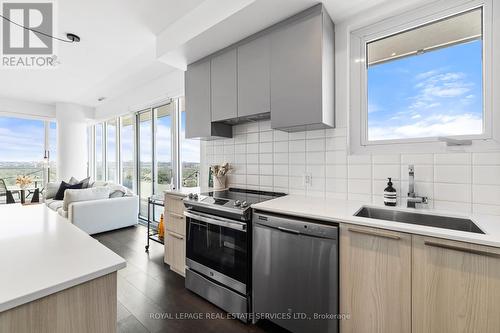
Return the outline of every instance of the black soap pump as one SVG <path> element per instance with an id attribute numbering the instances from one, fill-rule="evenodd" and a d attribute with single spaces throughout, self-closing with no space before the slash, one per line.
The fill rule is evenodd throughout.
<path id="1" fill-rule="evenodd" d="M 392 186 L 393 184 L 390 177 L 389 179 L 388 177 L 388 182 L 387 186 L 384 191 L 384 204 L 387 206 L 396 206 L 397 200 L 397 196 L 396 189 Z"/>

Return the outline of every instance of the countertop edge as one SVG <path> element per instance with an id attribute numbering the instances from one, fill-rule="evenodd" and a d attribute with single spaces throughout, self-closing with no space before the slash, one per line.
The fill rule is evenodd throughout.
<path id="1" fill-rule="evenodd" d="M 30 293 L 10 300 L 0 305 L 0 312 L 6 311 L 12 309 L 21 305 L 26 304 L 50 295 L 70 288 L 78 285 L 117 271 L 121 269 L 126 267 L 126 261 L 124 260 L 121 262 L 97 271 L 81 276 L 71 280 L 62 282 L 53 286 Z"/>
<path id="2" fill-rule="evenodd" d="M 251 206 L 254 210 L 293 216 L 296 217 L 308 218 L 325 222 L 341 223 L 375 228 L 423 236 L 439 238 L 443 239 L 493 247 L 500 248 L 500 240 L 492 240 L 467 237 L 467 235 L 445 234 L 440 228 L 428 227 L 424 227 L 413 225 L 413 227 L 405 227 L 403 223 L 394 222 L 394 225 L 386 225 L 387 221 L 381 222 L 380 224 L 369 220 L 363 221 L 355 219 L 349 219 L 344 216 L 332 217 L 310 213 L 305 214 L 301 212 L 297 212 L 265 206 L 261 208 L 261 204 L 255 204 Z M 273 200 L 264 203 L 268 205 Z M 426 228 L 437 229 L 434 231 Z M 361 202 L 359 206 L 363 205 Z"/>

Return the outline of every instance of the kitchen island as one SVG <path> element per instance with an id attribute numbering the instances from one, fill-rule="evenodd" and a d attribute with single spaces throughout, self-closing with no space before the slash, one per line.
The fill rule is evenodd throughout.
<path id="1" fill-rule="evenodd" d="M 116 292 L 116 271 L 126 266 L 125 260 L 42 204 L 27 206 L 15 204 L 0 206 L 0 264 L 2 268 L 0 275 L 0 332 L 116 332 L 116 309 L 117 305 Z"/>

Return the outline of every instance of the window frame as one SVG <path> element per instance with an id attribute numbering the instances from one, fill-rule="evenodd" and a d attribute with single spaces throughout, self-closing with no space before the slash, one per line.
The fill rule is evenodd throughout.
<path id="1" fill-rule="evenodd" d="M 380 140 L 368 140 L 368 69 L 366 65 L 366 52 L 368 43 L 469 11 L 478 8 L 483 7 L 483 52 L 482 56 L 483 66 L 483 133 L 479 135 L 468 135 L 446 136 L 446 138 L 458 140 L 472 140 L 472 145 L 457 146 L 455 149 L 470 151 L 475 151 L 500 147 L 500 130 L 495 122 L 500 115 L 500 110 L 493 112 L 495 109 L 494 105 L 499 105 L 492 95 L 493 88 L 498 80 L 493 72 L 493 60 L 498 53 L 493 49 L 492 36 L 499 30 L 493 18 L 494 11 L 498 11 L 497 5 L 494 9 L 492 0 L 463 0 L 458 3 L 454 1 L 445 1 L 431 4 L 389 18 L 350 32 L 350 119 L 349 124 L 350 152 L 356 154 L 379 152 L 435 152 L 449 150 L 445 142 L 440 141 L 438 137 L 411 138 Z"/>

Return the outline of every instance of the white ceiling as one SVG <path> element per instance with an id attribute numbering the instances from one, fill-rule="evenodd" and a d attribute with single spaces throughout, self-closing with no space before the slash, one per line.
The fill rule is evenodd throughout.
<path id="1" fill-rule="evenodd" d="M 189 63 L 215 51 L 317 3 L 313 0 L 241 0 L 232 7 L 220 0 L 66 0 L 57 2 L 58 35 L 63 36 L 68 32 L 77 33 L 83 40 L 78 44 L 57 43 L 60 64 L 57 69 L 45 70 L 0 69 L 0 96 L 45 103 L 72 102 L 92 106 L 98 105 L 97 98 L 103 96 L 111 99 L 177 69 L 171 64 Z M 398 0 L 324 0 L 324 4 L 334 21 L 339 21 L 384 2 Z M 159 62 L 156 52 L 157 35 L 164 35 L 181 30 L 198 28 L 187 40 L 178 40 Z M 201 7 L 206 14 L 205 21 L 214 25 L 202 26 L 193 21 L 198 18 Z"/>

